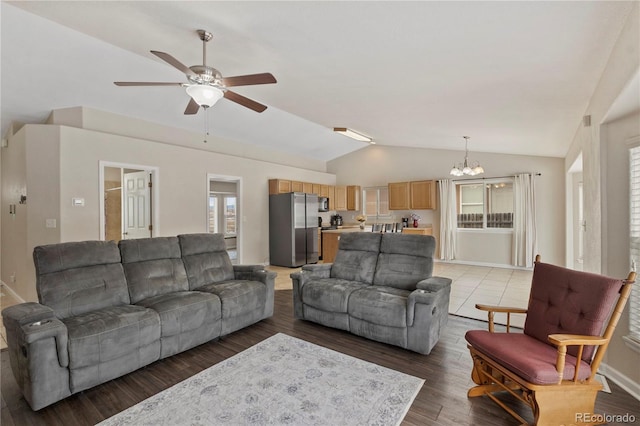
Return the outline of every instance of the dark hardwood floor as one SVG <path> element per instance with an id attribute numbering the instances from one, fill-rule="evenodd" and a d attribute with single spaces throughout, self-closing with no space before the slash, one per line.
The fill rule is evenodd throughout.
<path id="1" fill-rule="evenodd" d="M 0 373 L 2 395 L 0 424 L 4 426 L 22 425 L 92 425 L 121 411 L 279 332 L 303 339 L 352 356 L 425 379 L 424 384 L 404 420 L 403 425 L 518 425 L 516 421 L 485 397 L 468 399 L 465 392 L 471 385 L 470 375 L 471 361 L 464 339 L 464 334 L 467 329 L 487 328 L 484 322 L 451 316 L 443 335 L 429 356 L 425 356 L 384 344 L 374 342 L 340 331 L 303 321 L 293 319 L 292 296 L 291 290 L 276 290 L 274 316 L 250 327 L 188 351 L 154 363 L 140 370 L 70 397 L 37 412 L 31 411 L 19 390 L 10 369 L 7 350 L 0 352 L 1 369 Z M 600 393 L 596 407 L 596 412 L 611 414 L 631 414 L 640 422 L 640 403 L 610 380 L 611 394 Z M 528 410 L 516 401 L 513 405 L 518 413 L 531 422 L 532 418 Z"/>

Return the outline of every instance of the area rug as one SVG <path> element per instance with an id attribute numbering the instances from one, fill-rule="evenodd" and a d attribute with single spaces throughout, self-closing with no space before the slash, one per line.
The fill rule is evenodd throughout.
<path id="1" fill-rule="evenodd" d="M 279 333 L 102 422 L 100 426 L 123 425 L 375 425 L 396 425 L 401 422 L 423 384 L 424 380 L 361 360 L 284 334 Z"/>

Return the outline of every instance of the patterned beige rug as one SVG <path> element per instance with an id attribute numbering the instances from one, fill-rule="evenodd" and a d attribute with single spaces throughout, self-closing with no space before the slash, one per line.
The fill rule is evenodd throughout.
<path id="1" fill-rule="evenodd" d="M 220 363 L 102 422 L 101 426 L 122 425 L 231 425 L 397 425 L 401 422 L 423 384 L 424 380 L 348 356 L 308 342 L 279 333 Z"/>

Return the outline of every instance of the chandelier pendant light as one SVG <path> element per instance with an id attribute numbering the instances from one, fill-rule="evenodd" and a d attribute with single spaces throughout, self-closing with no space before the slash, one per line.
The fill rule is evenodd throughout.
<path id="1" fill-rule="evenodd" d="M 464 162 L 460 164 L 453 166 L 450 172 L 450 175 L 459 177 L 464 175 L 473 176 L 484 173 L 484 169 L 477 161 L 472 163 L 468 162 L 468 140 L 471 138 L 468 136 L 462 136 L 465 140 L 465 153 Z"/>

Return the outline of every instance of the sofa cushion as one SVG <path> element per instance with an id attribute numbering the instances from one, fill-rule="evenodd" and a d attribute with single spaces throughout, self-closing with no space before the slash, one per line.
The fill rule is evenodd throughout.
<path id="1" fill-rule="evenodd" d="M 216 295 L 220 299 L 222 308 L 221 309 L 223 319 L 247 314 L 256 311 L 263 312 L 266 303 L 267 293 L 267 286 L 260 282 L 244 280 L 234 280 L 230 281 L 209 284 L 198 288 L 198 291 L 211 293 Z"/>
<path id="2" fill-rule="evenodd" d="M 385 286 L 408 290 L 415 290 L 417 282 L 432 276 L 433 268 L 433 255 L 435 248 L 435 240 L 433 236 L 387 233 L 382 235 L 379 255 L 373 280 L 373 284 L 379 286 Z"/>
<path id="3" fill-rule="evenodd" d="M 344 233 L 340 235 L 339 249 L 337 253 L 330 272 L 330 277 L 350 281 L 356 281 L 368 284 L 372 284 L 373 280 L 380 247 L 381 233 L 371 233 L 353 232 L 351 233 Z"/>
<path id="4" fill-rule="evenodd" d="M 330 278 L 320 279 L 308 282 L 302 287 L 302 300 L 304 304 L 326 312 L 331 312 L 348 313 L 348 304 L 350 295 L 356 290 L 369 286 L 369 284 L 341 279 Z"/>
<path id="5" fill-rule="evenodd" d="M 190 288 L 194 290 L 206 284 L 215 283 L 235 279 L 234 270 L 227 251 L 223 235 L 221 234 L 186 234 L 178 236 Z"/>
<path id="6" fill-rule="evenodd" d="M 161 327 L 158 313 L 145 307 L 130 305 L 117 306 L 105 308 L 67 318 L 63 320 L 68 330 L 69 366 L 72 369 L 101 364 L 136 352 L 160 339 Z M 159 349 L 155 359 L 159 359 Z"/>
<path id="7" fill-rule="evenodd" d="M 559 376 L 555 367 L 557 355 L 557 350 L 554 346 L 547 344 L 527 335 L 518 333 L 491 333 L 485 330 L 474 330 L 466 332 L 465 339 L 476 349 L 520 376 L 530 383 L 542 385 L 549 384 L 557 384 Z M 566 356 L 563 378 L 567 380 L 572 379 L 575 372 L 576 357 L 568 354 Z M 578 377 L 580 381 L 587 378 L 591 375 L 590 365 L 585 362 L 581 361 Z"/>
<path id="8" fill-rule="evenodd" d="M 180 291 L 167 294 L 163 294 L 142 300 L 137 304 L 158 312 L 161 322 L 161 336 L 163 338 L 194 330 L 205 324 L 211 324 L 221 318 L 221 306 L 220 299 L 215 295 L 209 293 L 188 291 Z"/>
<path id="9" fill-rule="evenodd" d="M 590 273 L 566 269 L 558 266 L 542 263 L 535 264 L 527 316 L 523 332 L 533 337 L 548 345 L 547 336 L 551 334 L 575 334 L 600 336 L 611 309 L 622 286 L 622 281 Z M 590 361 L 594 352 L 594 346 L 585 346 L 582 356 L 583 360 Z M 572 345 L 566 352 L 577 357 L 578 347 Z"/>
<path id="10" fill-rule="evenodd" d="M 147 298 L 179 291 L 189 290 L 186 272 L 181 257 L 180 247 L 177 237 L 159 237 L 153 238 L 126 240 L 120 241 L 119 245 L 130 296 L 131 302 L 136 303 Z"/>
<path id="11" fill-rule="evenodd" d="M 85 241 L 54 244 L 35 247 L 33 255 L 36 272 L 36 287 L 40 303 L 52 308 L 58 318 L 62 319 L 112 306 L 129 304 L 130 300 L 124 273 L 120 260 L 120 253 L 114 241 Z"/>
<path id="12" fill-rule="evenodd" d="M 350 316 L 366 321 L 370 323 L 392 327 L 407 327 L 407 301 L 410 291 L 390 287 L 370 286 L 371 287 L 361 288 L 356 290 L 351 293 L 348 303 L 348 312 Z"/>

